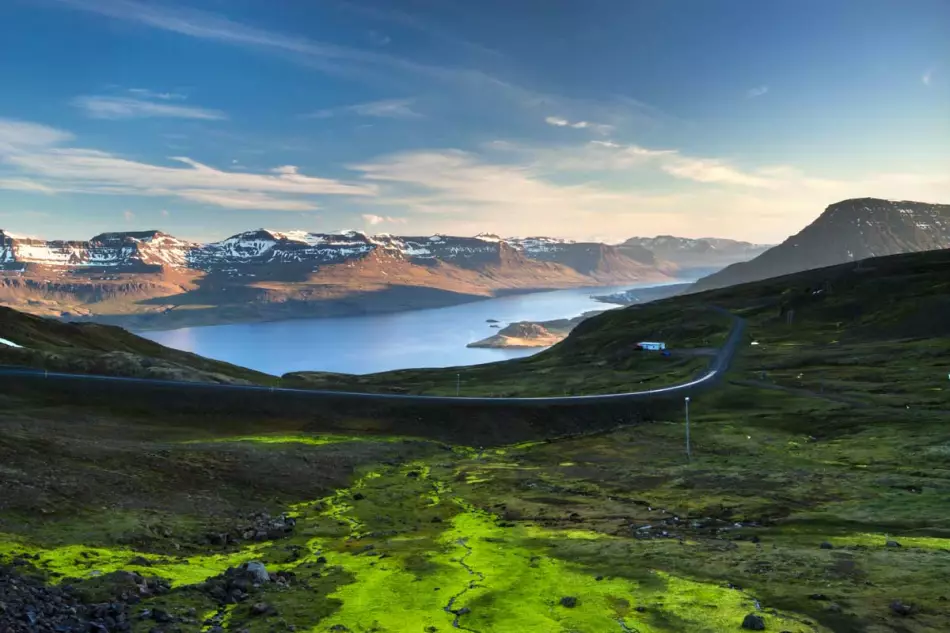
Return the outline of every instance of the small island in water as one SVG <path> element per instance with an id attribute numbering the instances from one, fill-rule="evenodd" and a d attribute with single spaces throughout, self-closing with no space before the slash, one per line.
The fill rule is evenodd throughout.
<path id="1" fill-rule="evenodd" d="M 590 317 L 602 313 L 603 309 L 586 312 L 576 318 L 536 322 L 526 321 L 512 323 L 502 329 L 495 335 L 467 344 L 468 348 L 528 348 L 549 347 L 563 340 L 577 324 Z"/>

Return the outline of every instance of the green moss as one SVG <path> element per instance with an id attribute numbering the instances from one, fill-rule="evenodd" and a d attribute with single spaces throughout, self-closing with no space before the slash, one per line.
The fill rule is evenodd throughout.
<path id="1" fill-rule="evenodd" d="M 322 435 L 296 434 L 292 435 L 282 434 L 265 434 L 258 435 L 227 437 L 218 437 L 207 439 L 198 439 L 188 440 L 182 443 L 189 444 L 238 442 L 249 442 L 261 444 L 301 444 L 315 446 L 319 446 L 347 442 L 398 442 L 406 439 L 398 436 L 371 436 L 363 435 L 359 436 L 331 435 L 326 434 Z"/>
<path id="2" fill-rule="evenodd" d="M 258 558 L 266 545 L 259 544 L 249 545 L 234 553 L 226 554 L 175 558 L 117 548 L 98 548 L 75 545 L 47 548 L 37 547 L 13 535 L 0 535 L 0 559 L 23 555 L 33 556 L 32 565 L 49 574 L 51 582 L 61 582 L 67 578 L 83 578 L 122 570 L 138 572 L 143 575 L 160 577 L 169 581 L 173 587 L 195 584 L 221 573 L 228 568 Z M 148 565 L 132 563 L 135 558 L 150 561 Z"/>

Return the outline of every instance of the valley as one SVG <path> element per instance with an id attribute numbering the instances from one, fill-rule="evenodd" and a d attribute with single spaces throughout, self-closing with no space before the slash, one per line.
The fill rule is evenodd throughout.
<path id="1" fill-rule="evenodd" d="M 726 631 L 761 622 L 769 631 L 938 631 L 950 621 L 942 585 L 950 542 L 943 524 L 947 483 L 943 475 L 950 395 L 944 370 L 946 251 L 887 257 L 608 312 L 582 322 L 564 343 L 529 359 L 487 368 L 503 383 L 533 395 L 556 384 L 558 362 L 589 374 L 577 393 L 596 391 L 595 372 L 630 371 L 596 364 L 624 343 L 660 333 L 681 346 L 715 344 L 728 327 L 703 305 L 719 305 L 747 322 L 738 357 L 722 384 L 691 399 L 692 460 L 684 455 L 681 403 L 641 408 L 639 420 L 601 410 L 615 425 L 595 426 L 596 407 L 484 412 L 457 406 L 366 408 L 342 401 L 317 414 L 285 410 L 279 416 L 205 406 L 168 415 L 149 405 L 63 401 L 23 389 L 2 396 L 0 455 L 6 474 L 0 512 L 0 558 L 14 564 L 5 578 L 34 574 L 80 606 L 85 619 L 109 617 L 134 631 L 158 628 L 268 631 L 275 626 L 318 631 L 579 630 Z M 449 373 L 432 370 L 388 375 L 384 383 L 418 392 L 450 392 Z M 376 377 L 338 378 L 312 386 L 373 390 Z M 488 373 L 461 395 L 495 391 Z M 121 597 L 139 586 L 134 604 Z"/>

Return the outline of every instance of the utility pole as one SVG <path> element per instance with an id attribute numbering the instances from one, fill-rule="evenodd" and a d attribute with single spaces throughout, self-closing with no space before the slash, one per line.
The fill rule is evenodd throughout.
<path id="1" fill-rule="evenodd" d="M 456 396 L 458 397 L 460 394 L 460 374 L 461 373 L 457 374 L 457 389 Z"/>
<path id="2" fill-rule="evenodd" d="M 685 408 L 686 430 L 686 452 L 688 461 L 691 461 L 690 433 L 689 408 L 690 399 L 687 395 L 685 398 Z"/>

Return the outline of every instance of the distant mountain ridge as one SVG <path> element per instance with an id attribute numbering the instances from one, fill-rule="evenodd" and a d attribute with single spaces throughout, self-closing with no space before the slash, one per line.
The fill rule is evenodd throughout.
<path id="1" fill-rule="evenodd" d="M 669 262 L 679 268 L 720 268 L 737 262 L 746 261 L 755 257 L 768 249 L 770 245 L 758 244 L 722 238 L 684 238 L 667 235 L 652 237 L 633 237 L 619 245 L 620 251 L 629 257 L 642 261 L 650 254 L 657 260 Z"/>
<path id="2" fill-rule="evenodd" d="M 868 198 L 846 200 L 830 205 L 819 217 L 801 231 L 749 261 L 735 264 L 701 279 L 690 288 L 691 292 L 719 288 L 879 256 L 950 248 L 950 205 Z"/>
<path id="3" fill-rule="evenodd" d="M 308 264 L 322 266 L 360 259 L 375 251 L 390 257 L 421 264 L 430 264 L 436 260 L 471 269 L 487 265 L 532 260 L 563 265 L 581 274 L 608 281 L 637 281 L 645 274 L 652 263 L 627 257 L 615 246 L 542 237 L 504 239 L 488 234 L 471 237 L 437 235 L 404 237 L 382 234 L 371 236 L 358 230 L 335 233 L 285 232 L 259 229 L 238 234 L 221 241 L 204 244 L 186 241 L 159 231 L 119 232 L 100 234 L 87 241 L 44 240 L 20 237 L 0 230 L 0 266 L 7 270 L 34 267 L 89 269 L 99 268 L 127 272 L 153 271 L 158 268 L 191 269 L 206 272 L 221 272 L 236 266 L 261 266 L 275 264 Z"/>
<path id="4" fill-rule="evenodd" d="M 87 241 L 46 240 L 16 236 L 0 230 L 0 303 L 34 313 L 71 319 L 87 319 L 145 329 L 321 316 L 345 316 L 450 305 L 510 292 L 670 280 L 669 269 L 627 257 L 615 246 L 542 237 L 502 238 L 486 234 L 474 237 L 369 235 L 359 231 L 324 233 L 257 229 L 205 244 L 180 239 L 160 231 L 114 232 L 100 234 Z"/>

